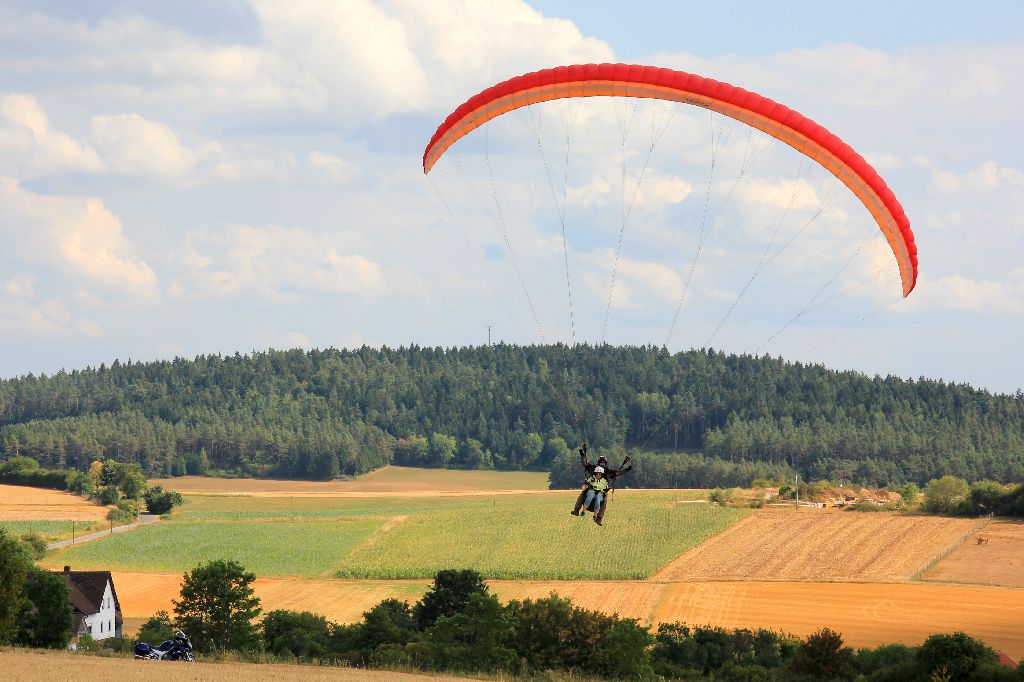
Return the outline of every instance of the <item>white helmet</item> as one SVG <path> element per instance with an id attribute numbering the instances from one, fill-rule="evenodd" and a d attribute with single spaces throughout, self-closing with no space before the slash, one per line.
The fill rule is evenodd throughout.
<path id="1" fill-rule="evenodd" d="M 605 470 L 602 466 L 596 466 L 593 471 L 596 474 L 600 473 L 603 474 Z"/>

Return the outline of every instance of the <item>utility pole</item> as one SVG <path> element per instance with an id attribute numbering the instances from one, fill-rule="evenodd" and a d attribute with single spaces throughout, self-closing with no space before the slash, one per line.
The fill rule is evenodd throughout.
<path id="1" fill-rule="evenodd" d="M 795 477 L 795 495 L 796 503 L 795 507 L 798 511 L 799 505 L 799 477 L 798 473 Z"/>

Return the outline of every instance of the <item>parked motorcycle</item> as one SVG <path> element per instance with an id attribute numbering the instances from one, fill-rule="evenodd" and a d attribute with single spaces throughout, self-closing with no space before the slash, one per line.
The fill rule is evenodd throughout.
<path id="1" fill-rule="evenodd" d="M 190 639 L 181 631 L 176 631 L 171 639 L 165 641 L 156 647 L 144 642 L 136 642 L 133 650 L 135 658 L 151 660 L 178 660 L 190 662 L 195 662 L 192 653 L 193 648 Z"/>

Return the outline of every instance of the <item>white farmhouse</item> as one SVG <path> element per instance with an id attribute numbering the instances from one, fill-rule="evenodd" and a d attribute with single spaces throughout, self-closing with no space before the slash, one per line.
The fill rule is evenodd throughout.
<path id="1" fill-rule="evenodd" d="M 70 591 L 70 600 L 74 609 L 74 620 L 72 633 L 73 641 L 86 634 L 97 640 L 122 635 L 122 614 L 110 571 L 73 571 L 66 565 L 60 574 L 68 583 Z"/>

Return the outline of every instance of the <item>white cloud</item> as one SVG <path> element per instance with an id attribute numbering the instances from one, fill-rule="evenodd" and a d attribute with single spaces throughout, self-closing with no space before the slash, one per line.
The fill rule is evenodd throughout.
<path id="1" fill-rule="evenodd" d="M 292 331 L 282 335 L 281 339 L 285 347 L 290 348 L 297 348 L 308 349 L 313 347 L 313 344 L 307 335 L 301 332 L 296 331 Z"/>
<path id="2" fill-rule="evenodd" d="M 804 178 L 792 179 L 783 178 L 774 180 L 752 179 L 744 183 L 737 184 L 736 194 L 739 199 L 751 203 L 777 208 L 805 209 L 819 206 L 822 202 L 813 185 Z"/>
<path id="3" fill-rule="evenodd" d="M 118 173 L 132 175 L 151 175 L 165 177 L 178 177 L 189 171 L 196 162 L 196 154 L 182 145 L 173 130 L 164 124 L 148 120 L 136 114 L 96 116 L 92 120 L 92 130 L 96 145 L 111 170 Z"/>
<path id="4" fill-rule="evenodd" d="M 943 170 L 936 171 L 933 176 L 934 188 L 937 192 L 964 192 L 1002 190 L 1016 193 L 1024 197 L 1024 172 L 1015 168 L 1001 166 L 993 160 L 987 160 L 975 168 L 965 173 L 959 173 Z"/>
<path id="5" fill-rule="evenodd" d="M 655 301 L 659 303 L 675 303 L 683 290 L 683 280 L 675 270 L 660 262 L 633 260 L 620 256 L 616 276 L 615 287 L 612 293 L 612 308 L 628 308 Z M 613 249 L 600 249 L 584 256 L 584 262 L 599 269 L 584 272 L 583 277 L 592 293 L 602 301 L 607 300 L 615 257 Z"/>
<path id="6" fill-rule="evenodd" d="M 920 278 L 918 290 L 911 297 L 914 308 L 947 309 L 961 310 L 981 314 L 989 314 L 1004 317 L 1016 317 L 1024 314 L 1024 268 L 1016 268 L 1000 279 L 980 278 L 971 278 L 956 274 L 931 279 L 925 275 Z"/>
<path id="7" fill-rule="evenodd" d="M 321 152 L 315 151 L 308 154 L 307 161 L 312 168 L 334 182 L 342 184 L 347 184 L 358 180 L 361 174 L 359 169 L 356 165 L 337 156 Z"/>
<path id="8" fill-rule="evenodd" d="M 21 274 L 0 283 L 0 296 L 7 298 L 32 298 L 34 295 L 34 289 L 36 280 L 35 276 L 28 274 Z"/>
<path id="9" fill-rule="evenodd" d="M 20 336 L 41 337 L 58 335 L 67 333 L 67 326 L 72 317 L 66 306 L 57 301 L 49 299 L 36 303 L 14 300 L 0 301 L 0 336 Z"/>
<path id="10" fill-rule="evenodd" d="M 900 169 L 904 166 L 903 160 L 895 154 L 881 151 L 866 152 L 863 157 L 878 171 L 884 171 Z"/>
<path id="11" fill-rule="evenodd" d="M 255 0 L 254 5 L 271 48 L 275 53 L 288 56 L 300 69 L 320 83 L 338 104 L 345 103 L 350 112 L 376 116 L 419 108 L 426 102 L 429 89 L 428 81 L 418 58 L 409 49 L 405 27 L 402 22 L 368 0 L 350 0 L 342 4 L 331 0 L 315 0 L 299 4 L 277 0 Z"/>
<path id="12" fill-rule="evenodd" d="M 659 207 L 684 201 L 694 191 L 691 183 L 680 177 L 669 175 L 662 175 L 652 169 L 648 169 L 642 179 L 638 176 L 626 177 L 625 199 L 626 205 L 634 208 L 646 206 Z M 608 175 L 597 175 L 582 186 L 566 188 L 566 199 L 569 204 L 581 206 L 585 208 L 601 208 L 611 205 L 619 205 L 622 200 L 622 179 L 611 180 Z"/>
<path id="13" fill-rule="evenodd" d="M 325 235 L 298 228 L 289 228 L 272 225 L 260 228 L 234 224 L 222 230 L 192 233 L 178 257 L 179 277 L 172 285 L 170 293 L 182 296 L 232 298 L 251 293 L 270 300 L 292 300 L 301 294 L 310 293 L 373 296 L 386 290 L 380 264 L 361 255 L 349 253 L 344 243 L 344 235 Z"/>
<path id="14" fill-rule="evenodd" d="M 76 331 L 89 338 L 100 338 L 103 334 L 102 327 L 95 321 L 88 319 L 80 319 L 75 327 Z"/>
<path id="15" fill-rule="evenodd" d="M 37 194 L 22 188 L 15 179 L 0 177 L 0 234 L 6 231 L 8 240 L 27 258 L 55 269 L 87 292 L 96 289 L 113 298 L 155 303 L 159 298 L 157 277 L 148 264 L 137 257 L 119 218 L 108 210 L 100 199 L 89 197 L 62 197 Z"/>
<path id="16" fill-rule="evenodd" d="M 103 164 L 93 149 L 77 141 L 67 134 L 51 129 L 47 115 L 34 96 L 25 94 L 9 94 L 0 99 L 0 172 L 26 178 L 32 178 L 59 172 L 81 170 L 95 172 L 103 169 Z"/>

